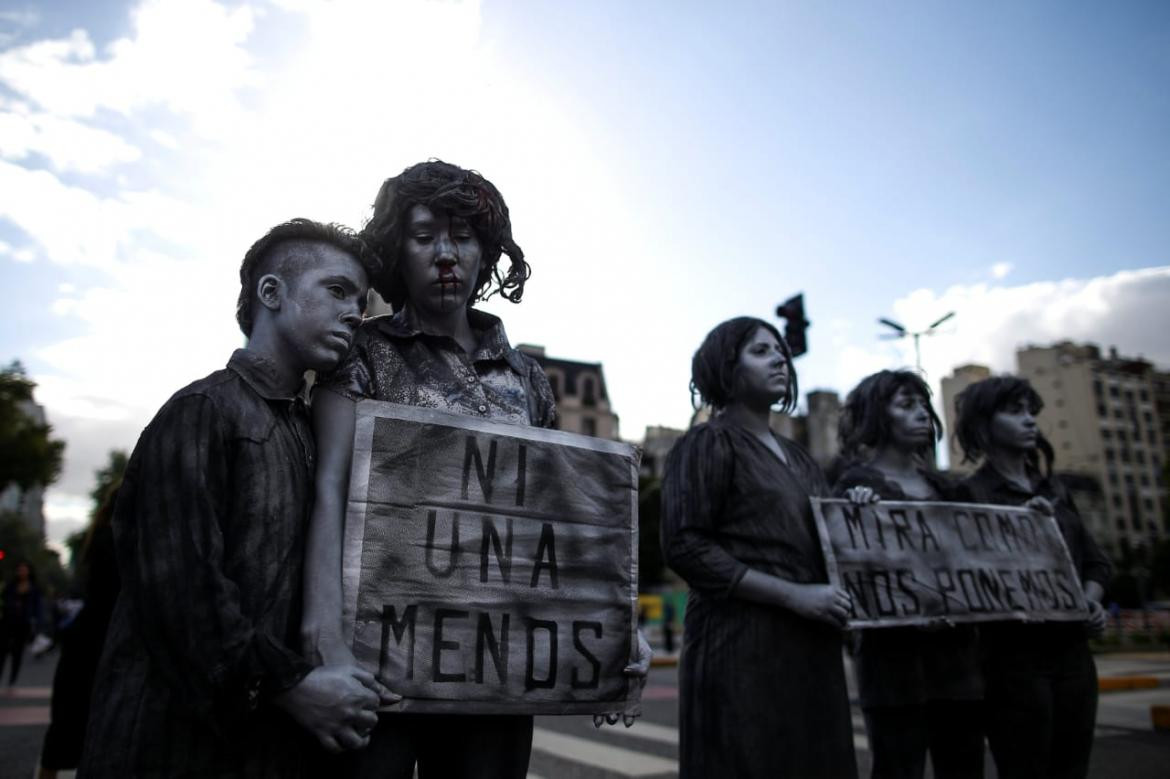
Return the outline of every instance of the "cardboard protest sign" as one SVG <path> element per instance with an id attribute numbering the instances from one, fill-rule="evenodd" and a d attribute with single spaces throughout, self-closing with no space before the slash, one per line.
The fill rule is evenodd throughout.
<path id="1" fill-rule="evenodd" d="M 849 628 L 925 624 L 940 617 L 955 622 L 1021 619 L 1080 621 L 1087 617 L 1087 606 L 1078 577 L 1054 518 L 1019 507 L 957 503 L 884 501 L 860 507 L 844 500 L 811 499 L 831 582 L 849 592 L 853 599 Z"/>
<path id="2" fill-rule="evenodd" d="M 636 652 L 638 450 L 628 444 L 426 409 L 366 400 L 358 403 L 343 560 L 344 617 L 357 661 L 406 698 L 396 709 L 423 712 L 476 713 L 597 713 L 621 711 L 637 702 L 640 689 L 621 672 Z"/>

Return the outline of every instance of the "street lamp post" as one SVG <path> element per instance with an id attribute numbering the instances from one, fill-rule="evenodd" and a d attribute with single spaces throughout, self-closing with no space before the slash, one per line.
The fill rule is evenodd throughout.
<path id="1" fill-rule="evenodd" d="M 946 314 L 921 331 L 910 331 L 901 324 L 886 318 L 878 318 L 880 323 L 896 331 L 884 337 L 892 339 L 900 339 L 908 336 L 913 338 L 917 370 L 921 375 L 922 371 L 920 353 L 920 337 L 934 334 L 939 326 L 956 315 L 953 311 Z"/>

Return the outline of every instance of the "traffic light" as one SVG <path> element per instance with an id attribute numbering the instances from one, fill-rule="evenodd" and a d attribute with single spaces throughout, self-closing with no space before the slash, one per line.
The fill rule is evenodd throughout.
<path id="1" fill-rule="evenodd" d="M 776 308 L 776 316 L 786 320 L 784 335 L 794 358 L 807 352 L 807 345 L 806 330 L 810 323 L 805 317 L 803 298 L 803 292 L 790 298 Z"/>

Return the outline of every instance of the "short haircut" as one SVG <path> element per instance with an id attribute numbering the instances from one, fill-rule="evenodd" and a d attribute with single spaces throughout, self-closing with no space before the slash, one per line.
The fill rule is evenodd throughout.
<path id="1" fill-rule="evenodd" d="M 764 328 L 776 338 L 783 350 L 788 370 L 788 382 L 780 409 L 785 413 L 790 413 L 796 406 L 798 398 L 797 377 L 790 348 L 775 326 L 763 320 L 752 317 L 737 317 L 721 323 L 709 332 L 692 358 L 692 375 L 690 384 L 693 403 L 696 398 L 716 409 L 722 409 L 734 401 L 734 376 L 740 353 L 748 341 L 758 329 Z"/>
<path id="2" fill-rule="evenodd" d="M 934 444 L 942 435 L 942 423 L 930 403 L 931 393 L 930 388 L 919 374 L 908 370 L 883 370 L 866 377 L 849 393 L 841 412 L 838 436 L 842 451 L 848 458 L 859 459 L 885 446 L 892 439 L 887 407 L 899 389 L 904 388 L 923 399 L 928 410 L 933 435 L 931 441 L 920 454 L 933 454 Z"/>
<path id="3" fill-rule="evenodd" d="M 243 333 L 250 337 L 254 320 L 253 314 L 257 296 L 256 286 L 260 278 L 269 273 L 296 277 L 316 258 L 311 252 L 297 251 L 275 251 L 279 246 L 290 244 L 319 243 L 330 245 L 354 257 L 363 267 L 370 279 L 374 278 L 379 269 L 377 259 L 357 234 L 347 227 L 334 223 L 325 224 L 302 218 L 297 218 L 274 227 L 252 245 L 241 262 L 240 273 L 241 288 L 237 303 L 236 318 Z"/>
<path id="4" fill-rule="evenodd" d="M 1013 402 L 1023 400 L 1033 415 L 1039 414 L 1043 407 L 1043 399 L 1027 380 L 1013 376 L 990 377 L 968 386 L 955 398 L 956 422 L 956 436 L 964 455 L 964 462 L 976 462 L 987 454 L 991 447 L 991 425 L 993 416 Z M 1043 435 L 1037 433 L 1037 453 L 1044 457 L 1046 471 L 1050 472 L 1054 459 L 1054 449 Z M 1033 465 L 1039 464 L 1034 455 Z"/>
<path id="5" fill-rule="evenodd" d="M 362 235 L 382 260 L 382 272 L 371 280 L 374 288 L 396 311 L 401 308 L 409 295 L 398 268 L 411 209 L 418 204 L 434 211 L 464 218 L 475 233 L 481 247 L 481 265 L 468 304 L 499 294 L 513 303 L 520 303 L 525 283 L 532 273 L 523 252 L 513 239 L 508 207 L 498 189 L 478 172 L 434 159 L 409 167 L 397 176 L 387 179 L 380 188 L 373 207 L 373 215 L 362 231 Z M 510 261 L 507 274 L 500 273 L 499 262 L 502 254 L 506 254 Z"/>

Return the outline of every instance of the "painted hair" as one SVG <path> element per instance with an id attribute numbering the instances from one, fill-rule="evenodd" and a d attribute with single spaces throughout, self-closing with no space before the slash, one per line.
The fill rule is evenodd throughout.
<path id="1" fill-rule="evenodd" d="M 236 315 L 241 331 L 250 337 L 254 321 L 254 308 L 257 298 L 257 281 L 268 273 L 297 275 L 311 265 L 316 256 L 312 252 L 275 250 L 292 244 L 319 243 L 330 245 L 354 257 L 362 266 L 370 279 L 374 279 L 379 269 L 377 259 L 360 238 L 349 228 L 333 223 L 326 224 L 299 218 L 275 226 L 253 244 L 245 255 L 240 268 L 241 287 L 237 304 Z"/>
<path id="2" fill-rule="evenodd" d="M 789 381 L 781 402 L 781 410 L 788 414 L 796 407 L 798 396 L 797 377 L 790 348 L 775 326 L 763 320 L 751 317 L 738 317 L 720 323 L 708 333 L 692 360 L 692 376 L 690 384 L 693 404 L 695 399 L 721 410 L 734 400 L 734 375 L 740 354 L 745 345 L 758 329 L 763 328 L 770 332 L 780 344 L 787 364 Z"/>
<path id="3" fill-rule="evenodd" d="M 397 310 L 407 300 L 407 291 L 398 268 L 410 211 L 415 205 L 422 205 L 436 211 L 465 219 L 476 234 L 482 249 L 480 270 L 468 304 L 499 294 L 513 303 L 520 302 L 525 284 L 532 273 L 523 252 L 513 239 L 508 207 L 498 189 L 478 172 L 433 159 L 412 166 L 383 183 L 375 200 L 372 216 L 361 233 L 383 261 L 382 273 L 372 280 L 374 289 Z M 510 258 L 507 273 L 500 272 L 499 263 L 502 253 Z"/>
<path id="4" fill-rule="evenodd" d="M 991 447 L 991 425 L 993 416 L 1010 404 L 1022 400 L 1034 416 L 1043 409 L 1043 400 L 1027 380 L 1012 376 L 990 377 L 970 385 L 955 398 L 956 422 L 956 436 L 964 455 L 964 462 L 975 462 L 986 456 Z M 1038 457 L 1043 456 L 1045 473 L 1050 473 L 1054 459 L 1054 449 L 1043 435 L 1038 433 L 1036 448 L 1032 458 L 1034 466 L 1039 466 Z"/>
<path id="5" fill-rule="evenodd" d="M 931 442 L 922 454 L 933 455 L 934 444 L 942 435 L 942 424 L 930 402 L 931 392 L 929 387 L 919 374 L 908 370 L 883 370 L 866 377 L 848 394 L 841 412 L 838 435 L 842 451 L 847 457 L 858 459 L 885 446 L 891 437 L 888 409 L 889 404 L 899 389 L 904 388 L 923 399 L 928 410 L 933 435 Z"/>

